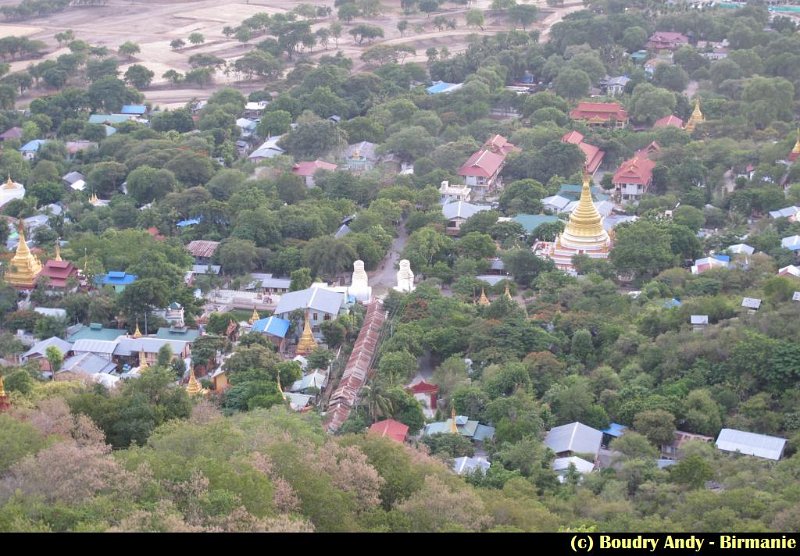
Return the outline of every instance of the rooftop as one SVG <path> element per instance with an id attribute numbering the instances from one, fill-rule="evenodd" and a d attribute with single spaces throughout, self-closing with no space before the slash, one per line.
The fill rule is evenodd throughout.
<path id="1" fill-rule="evenodd" d="M 772 436 L 731 429 L 722 429 L 716 441 L 717 448 L 724 451 L 737 452 L 748 455 L 752 455 L 773 460 L 780 460 L 786 443 L 786 439 Z"/>
<path id="2" fill-rule="evenodd" d="M 557 453 L 569 452 L 580 453 L 588 453 L 596 455 L 599 451 L 602 440 L 602 432 L 598 430 L 578 422 L 555 427 L 548 432 L 544 441 L 545 445 Z"/>
<path id="3" fill-rule="evenodd" d="M 371 434 L 390 438 L 398 442 L 404 442 L 407 436 L 409 428 L 408 426 L 393 419 L 388 419 L 376 422 L 369 427 L 368 432 Z"/>

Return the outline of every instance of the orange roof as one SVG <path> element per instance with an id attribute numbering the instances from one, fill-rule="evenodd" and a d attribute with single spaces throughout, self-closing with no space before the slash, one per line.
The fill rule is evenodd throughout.
<path id="1" fill-rule="evenodd" d="M 404 442 L 408 433 L 409 427 L 404 424 L 392 419 L 387 419 L 375 423 L 369 427 L 368 432 L 371 434 L 376 434 L 382 437 L 388 437 L 398 442 Z"/>
<path id="2" fill-rule="evenodd" d="M 682 119 L 671 114 L 667 116 L 659 119 L 653 124 L 653 128 L 670 127 L 683 128 L 684 123 Z"/>
<path id="3" fill-rule="evenodd" d="M 571 131 L 564 135 L 561 140 L 564 143 L 573 144 L 579 147 L 584 154 L 585 158 L 585 167 L 586 171 L 593 175 L 602 162 L 605 152 L 593 145 L 583 142 L 584 135 L 577 131 Z"/>
<path id="4" fill-rule="evenodd" d="M 505 160 L 505 155 L 497 154 L 488 150 L 481 149 L 473 154 L 461 167 L 458 171 L 458 176 L 474 176 L 488 178 L 496 174 L 499 170 Z"/>
<path id="5" fill-rule="evenodd" d="M 565 143 L 574 144 L 579 144 L 584 140 L 584 135 L 577 131 L 571 131 L 562 136 L 561 141 Z"/>
<path id="6" fill-rule="evenodd" d="M 628 119 L 627 111 L 618 103 L 605 103 L 579 102 L 576 108 L 570 112 L 570 117 L 574 119 L 582 119 L 598 121 L 608 121 L 614 119 L 624 121 Z"/>
<path id="7" fill-rule="evenodd" d="M 653 170 L 656 164 L 655 162 L 643 157 L 637 156 L 622 163 L 615 173 L 613 178 L 612 183 L 617 184 L 638 184 L 646 186 L 651 183 Z"/>
<path id="8" fill-rule="evenodd" d="M 506 155 L 512 152 L 521 150 L 507 140 L 503 135 L 495 134 L 484 143 L 484 149 L 491 151 L 497 154 Z"/>
<path id="9" fill-rule="evenodd" d="M 292 168 L 292 172 L 296 175 L 304 177 L 309 176 L 313 176 L 317 170 L 322 170 L 333 171 L 337 169 L 337 165 L 320 160 L 316 160 L 314 161 L 304 161 L 296 163 Z"/>

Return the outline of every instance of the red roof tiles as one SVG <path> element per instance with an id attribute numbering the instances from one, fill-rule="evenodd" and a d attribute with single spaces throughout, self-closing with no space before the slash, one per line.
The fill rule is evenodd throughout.
<path id="1" fill-rule="evenodd" d="M 378 435 L 382 437 L 388 437 L 398 442 L 404 442 L 408 433 L 409 427 L 404 424 L 392 419 L 388 419 L 374 423 L 369 428 L 369 433 Z"/>
<path id="2" fill-rule="evenodd" d="M 302 161 L 295 164 L 292 169 L 292 173 L 301 177 L 312 176 L 319 170 L 335 171 L 338 165 L 320 160 L 316 160 L 314 161 Z"/>

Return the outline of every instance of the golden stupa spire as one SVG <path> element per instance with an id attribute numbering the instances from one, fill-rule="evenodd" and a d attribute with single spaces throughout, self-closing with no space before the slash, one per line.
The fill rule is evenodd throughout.
<path id="1" fill-rule="evenodd" d="M 490 304 L 490 302 L 485 293 L 484 287 L 483 289 L 482 287 L 481 294 L 481 295 L 478 301 L 479 306 L 480 305 L 485 306 Z"/>
<path id="2" fill-rule="evenodd" d="M 100 200 L 96 194 L 97 193 L 92 192 L 92 194 L 89 199 L 90 204 L 94 205 L 92 206 L 96 206 L 99 204 Z"/>
<path id="3" fill-rule="evenodd" d="M 256 321 L 260 319 L 260 317 L 255 307 L 254 305 L 254 307 L 253 312 L 248 322 L 249 322 L 250 325 L 253 325 Z"/>
<path id="4" fill-rule="evenodd" d="M 795 144 L 791 152 L 794 154 L 800 154 L 800 126 L 797 130 L 797 139 Z"/>
<path id="5" fill-rule="evenodd" d="M 458 434 L 458 432 L 456 420 L 456 412 L 454 404 L 453 404 L 451 408 L 451 414 L 450 433 L 457 434 Z"/>
<path id="6" fill-rule="evenodd" d="M 4 189 L 16 189 L 16 185 L 14 181 L 11 178 L 9 173 L 7 179 L 7 180 L 3 186 Z"/>
<path id="7" fill-rule="evenodd" d="M 2 398 L 6 397 L 6 393 L 4 389 L 4 382 L 3 375 L 0 375 L 0 398 Z"/>
<path id="8" fill-rule="evenodd" d="M 695 106 L 693 111 L 690 117 L 685 126 L 685 130 L 690 133 L 693 132 L 697 124 L 705 121 L 704 116 L 700 108 L 700 98 L 696 97 Z"/>
<path id="9" fill-rule="evenodd" d="M 573 211 L 566 226 L 564 234 L 581 237 L 588 237 L 600 235 L 605 233 L 602 224 L 602 218 L 593 203 L 589 175 L 584 173 L 582 189 L 580 199 L 578 205 Z"/>
<path id="10" fill-rule="evenodd" d="M 60 238 L 57 238 L 57 240 L 55 246 L 55 261 L 61 261 L 63 260 L 61 256 L 60 247 Z"/>
<path id="11" fill-rule="evenodd" d="M 20 220 L 18 229 L 19 241 L 15 254 L 8 264 L 8 269 L 5 274 L 6 281 L 11 285 L 19 288 L 30 289 L 34 287 L 36 278 L 42 270 L 42 265 L 38 258 L 32 254 L 27 244 L 24 232 L 24 226 L 22 220 Z"/>
<path id="12" fill-rule="evenodd" d="M 304 328 L 300 339 L 298 343 L 296 353 L 300 355 L 305 355 L 311 352 L 312 350 L 318 346 L 311 330 L 310 317 L 310 316 L 307 310 L 304 320 Z"/>
<path id="13" fill-rule="evenodd" d="M 138 318 L 136 322 L 136 327 L 134 332 L 133 334 L 133 338 L 136 339 L 141 338 L 142 336 L 142 334 L 139 328 L 138 323 Z"/>
<path id="14" fill-rule="evenodd" d="M 187 393 L 191 396 L 194 396 L 198 394 L 204 393 L 204 390 L 197 379 L 194 370 L 193 364 L 190 368 L 190 374 L 188 382 L 186 388 Z"/>
<path id="15" fill-rule="evenodd" d="M 139 368 L 140 372 L 146 369 L 150 366 L 147 363 L 146 356 L 144 350 L 140 350 L 139 353 Z"/>
<path id="16" fill-rule="evenodd" d="M 508 282 L 506 281 L 504 292 L 504 296 L 510 301 L 513 301 L 513 299 L 511 295 Z"/>

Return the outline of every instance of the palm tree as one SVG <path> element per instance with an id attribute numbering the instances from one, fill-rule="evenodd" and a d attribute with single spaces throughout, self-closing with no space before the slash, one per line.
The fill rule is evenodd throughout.
<path id="1" fill-rule="evenodd" d="M 362 390 L 362 395 L 360 403 L 362 406 L 366 407 L 367 413 L 371 421 L 375 422 L 381 418 L 392 417 L 394 410 L 392 402 L 381 385 L 377 384 L 371 385 L 365 385 Z"/>

